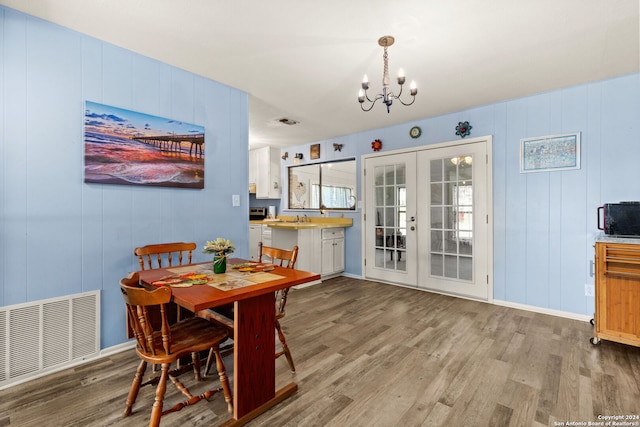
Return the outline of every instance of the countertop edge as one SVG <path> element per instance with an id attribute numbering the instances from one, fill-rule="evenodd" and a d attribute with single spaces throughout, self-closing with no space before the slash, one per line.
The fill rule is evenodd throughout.
<path id="1" fill-rule="evenodd" d="M 351 219 L 336 218 L 332 218 L 331 221 L 324 222 L 322 221 L 297 222 L 275 221 L 250 220 L 250 224 L 262 225 L 266 225 L 272 228 L 289 229 L 293 230 L 314 229 L 337 228 L 353 227 L 353 223 Z"/>
<path id="2" fill-rule="evenodd" d="M 597 235 L 595 239 L 596 244 L 600 242 L 609 243 L 632 244 L 640 244 L 640 236 L 636 237 L 622 236 L 617 236 L 602 234 Z"/>

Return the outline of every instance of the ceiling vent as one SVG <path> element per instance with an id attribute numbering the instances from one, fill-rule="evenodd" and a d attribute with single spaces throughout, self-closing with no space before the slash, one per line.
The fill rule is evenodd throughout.
<path id="1" fill-rule="evenodd" d="M 286 118 L 282 118 L 278 120 L 280 123 L 291 126 L 292 125 L 298 124 L 300 122 Z"/>

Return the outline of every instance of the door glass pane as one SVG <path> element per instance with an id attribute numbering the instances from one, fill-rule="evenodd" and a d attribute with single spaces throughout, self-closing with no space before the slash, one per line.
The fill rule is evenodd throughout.
<path id="1" fill-rule="evenodd" d="M 460 156 L 458 176 L 459 175 L 458 179 L 463 180 L 467 179 L 470 180 L 472 179 L 472 156 L 466 156 L 461 158 Z"/>
<path id="2" fill-rule="evenodd" d="M 431 274 L 434 276 L 443 276 L 443 256 L 439 254 L 432 253 L 431 258 Z"/>
<path id="3" fill-rule="evenodd" d="M 455 231 L 447 230 L 445 233 L 444 250 L 446 253 L 450 253 L 457 254 L 457 236 Z"/>
<path id="4" fill-rule="evenodd" d="M 430 211 L 431 216 L 430 223 L 430 274 L 434 276 L 469 281 L 473 280 L 473 170 L 473 156 L 459 156 L 430 161 Z"/>
<path id="5" fill-rule="evenodd" d="M 434 205 L 438 205 L 442 204 L 443 196 L 443 184 L 441 183 L 434 183 L 436 184 L 431 184 L 431 204 Z"/>
<path id="6" fill-rule="evenodd" d="M 396 168 L 396 184 L 399 185 L 405 185 L 406 183 L 406 166 L 403 164 L 398 164 Z"/>
<path id="7" fill-rule="evenodd" d="M 440 207 L 432 207 L 430 211 L 431 228 L 436 228 L 441 229 L 443 226 L 442 211 L 444 210 Z"/>
<path id="8" fill-rule="evenodd" d="M 465 257 L 461 256 L 459 259 L 459 278 L 463 280 L 472 280 L 472 257 Z"/>
<path id="9" fill-rule="evenodd" d="M 458 277 L 457 270 L 457 256 L 445 255 L 444 260 L 444 276 L 448 278 L 456 278 Z"/>
<path id="10" fill-rule="evenodd" d="M 375 267 L 389 270 L 406 271 L 406 248 L 405 244 L 407 223 L 406 202 L 406 168 L 404 164 L 392 164 L 390 165 L 378 166 L 374 167 L 375 185 L 376 226 L 375 247 Z"/>
<path id="11" fill-rule="evenodd" d="M 437 253 L 443 252 L 443 231 L 439 230 L 431 230 L 431 252 L 434 253 L 439 252 Z"/>
<path id="12" fill-rule="evenodd" d="M 384 184 L 384 168 L 378 167 L 376 167 L 374 171 L 375 180 L 375 184 L 376 186 L 380 186 Z"/>
<path id="13" fill-rule="evenodd" d="M 443 162 L 442 158 L 437 160 L 431 160 L 430 163 L 430 168 L 431 182 L 439 182 L 443 181 L 442 176 L 443 172 Z"/>
<path id="14" fill-rule="evenodd" d="M 455 214 L 453 208 L 453 207 L 448 206 L 450 207 L 444 207 L 442 208 L 444 212 L 444 228 L 450 230 L 454 229 L 455 224 Z"/>

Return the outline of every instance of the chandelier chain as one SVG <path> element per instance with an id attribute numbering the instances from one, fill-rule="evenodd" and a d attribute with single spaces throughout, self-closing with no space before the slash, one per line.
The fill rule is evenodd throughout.
<path id="1" fill-rule="evenodd" d="M 388 60 L 388 55 L 387 48 L 385 45 L 384 49 L 383 58 L 384 63 L 383 70 L 383 86 L 388 86 L 389 84 Z"/>

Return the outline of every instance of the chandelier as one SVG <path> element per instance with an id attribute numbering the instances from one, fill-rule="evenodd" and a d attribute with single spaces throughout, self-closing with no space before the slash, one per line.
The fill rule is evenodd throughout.
<path id="1" fill-rule="evenodd" d="M 400 87 L 400 92 L 396 95 L 390 91 L 389 86 L 388 57 L 387 48 L 393 44 L 395 40 L 393 36 L 386 35 L 378 39 L 378 44 L 384 48 L 383 59 L 384 63 L 383 74 L 383 86 L 382 93 L 377 94 L 373 100 L 369 98 L 367 91 L 369 88 L 369 83 L 367 75 L 365 73 L 362 83 L 362 88 L 359 92 L 358 100 L 363 111 L 370 111 L 378 100 L 382 99 L 382 101 L 387 107 L 388 114 L 393 101 L 397 99 L 402 105 L 408 106 L 414 103 L 417 92 L 416 84 L 413 80 L 410 85 L 410 95 L 413 97 L 410 103 L 404 102 L 401 98 L 403 86 L 406 80 L 402 69 L 399 70 L 397 81 Z M 370 103 L 367 109 L 364 104 L 365 99 Z"/>

